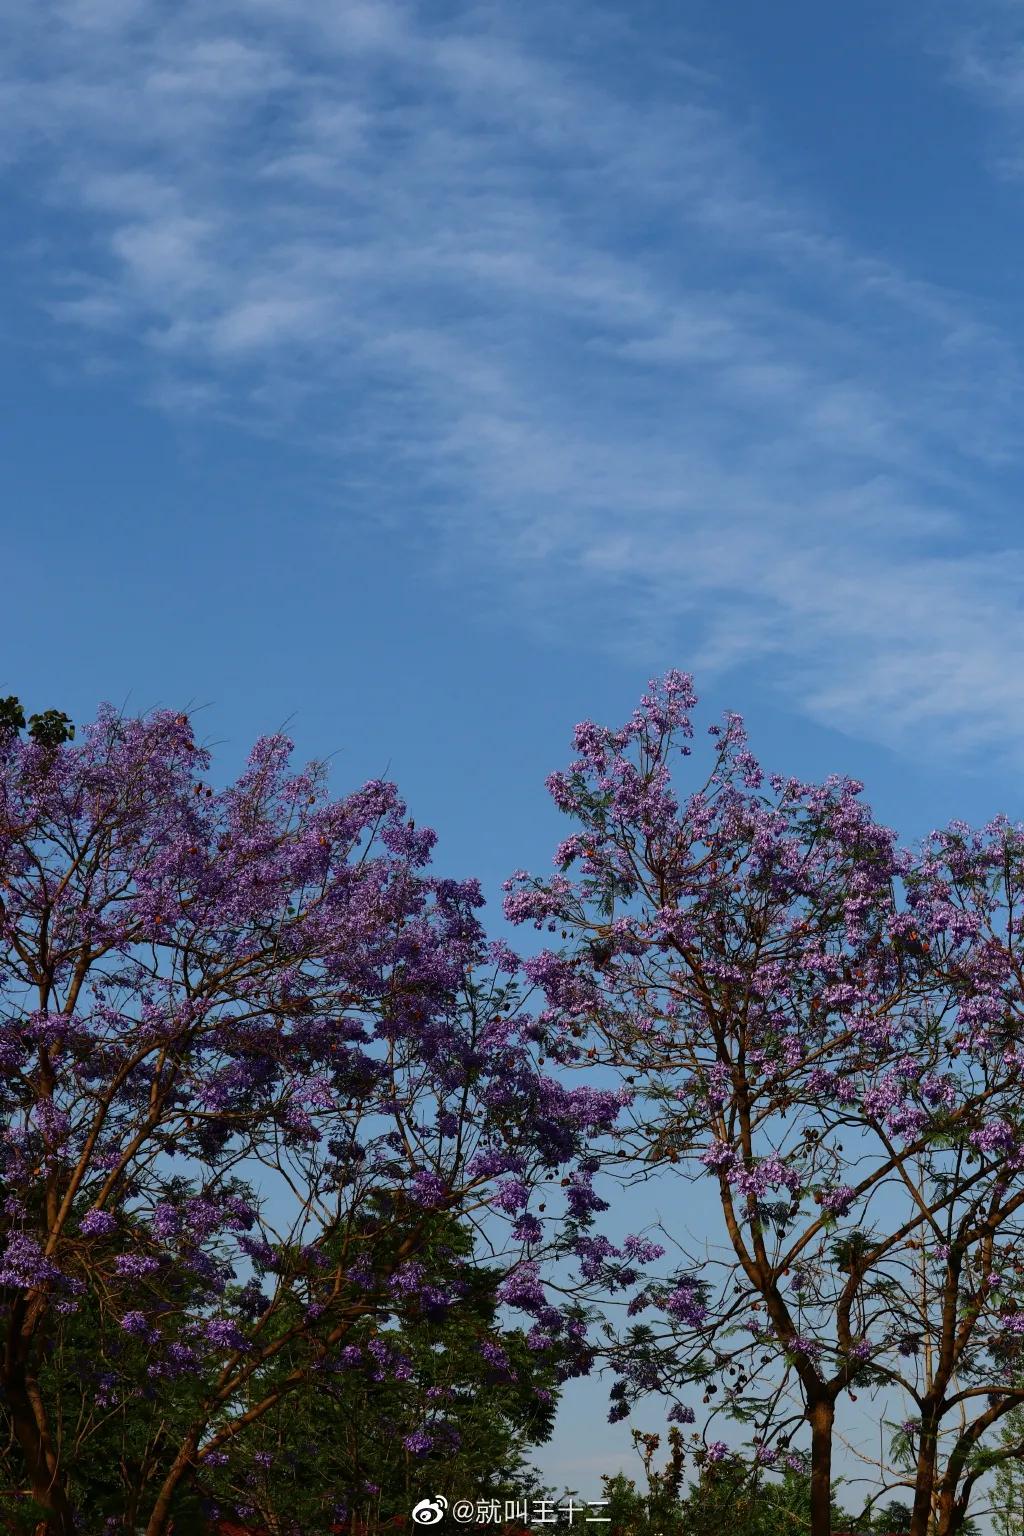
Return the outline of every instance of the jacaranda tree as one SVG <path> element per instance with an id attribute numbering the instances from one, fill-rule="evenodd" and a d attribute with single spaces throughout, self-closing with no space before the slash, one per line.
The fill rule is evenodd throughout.
<path id="1" fill-rule="evenodd" d="M 293 770 L 283 737 L 259 741 L 238 781 L 217 788 L 187 716 L 165 712 L 129 720 L 106 708 L 76 741 L 56 711 L 26 722 L 15 700 L 0 707 L 0 1286 L 5 1336 L 0 1371 L 8 1485 L 30 1489 L 51 1536 L 75 1531 L 75 1454 L 89 1454 L 80 1414 L 123 1413 L 133 1394 L 169 1401 L 155 1440 L 141 1448 L 135 1520 L 152 1536 L 164 1536 L 180 1493 L 203 1468 L 222 1464 L 245 1434 L 292 1395 L 348 1370 L 382 1382 L 409 1373 L 399 1342 L 404 1324 L 458 1307 L 470 1259 L 438 1249 L 439 1217 L 478 1221 L 507 1280 L 503 1298 L 538 1312 L 536 1347 L 557 1336 L 564 1371 L 574 1348 L 587 1364 L 580 1319 L 549 1304 L 534 1278 L 545 1229 L 524 1211 L 537 1181 L 590 1179 L 586 1142 L 609 1128 L 620 1105 L 616 1092 L 563 1088 L 540 1069 L 508 975 L 483 938 L 477 884 L 437 878 L 426 872 L 434 835 L 413 825 L 392 785 L 375 781 L 343 799 L 330 799 L 322 767 Z M 53 1389 L 65 1322 L 87 1311 L 102 1376 L 74 1406 Z M 423 1454 L 451 1431 L 440 1405 L 405 1440 L 409 1455 Z"/>
<path id="2" fill-rule="evenodd" d="M 633 1322 L 611 1347 L 620 1367 L 611 1416 L 624 1417 L 635 1397 L 654 1390 L 675 1394 L 671 1417 L 686 1424 L 704 1410 L 704 1459 L 711 1465 L 731 1454 L 714 1421 L 736 1420 L 760 1463 L 783 1469 L 808 1438 L 813 1536 L 830 1532 L 830 1470 L 837 1413 L 855 1437 L 865 1409 L 847 1406 L 869 1394 L 868 1419 L 889 1418 L 893 1440 L 888 1493 L 910 1490 L 913 1536 L 961 1531 L 977 1481 L 1024 1445 L 997 1432 L 1024 1393 L 1024 1044 L 1020 938 L 1024 893 L 1024 830 L 999 819 L 977 834 L 958 823 L 910 853 L 870 816 L 857 782 L 833 777 L 820 786 L 762 774 L 736 715 L 711 728 L 708 768 L 678 781 L 691 752 L 695 698 L 689 677 L 674 672 L 652 688 L 623 729 L 579 725 L 571 768 L 549 780 L 556 804 L 576 823 L 547 878 L 521 872 L 508 883 L 507 915 L 562 939 L 526 967 L 547 998 L 541 1021 L 552 1057 L 579 1068 L 612 1067 L 634 1091 L 629 1147 L 633 1178 L 669 1173 L 697 1187 L 667 1226 L 679 1263 L 629 1302 Z M 624 1254 L 597 1239 L 591 1266 L 616 1285 Z"/>

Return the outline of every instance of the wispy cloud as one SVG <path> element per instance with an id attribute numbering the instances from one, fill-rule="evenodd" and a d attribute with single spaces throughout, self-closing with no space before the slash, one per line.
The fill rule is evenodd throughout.
<path id="1" fill-rule="evenodd" d="M 952 22 L 947 18 L 934 46 L 937 55 L 944 64 L 949 82 L 969 94 L 983 111 L 991 115 L 994 131 L 990 146 L 990 166 L 998 175 L 1013 180 L 1024 174 L 1024 9 L 1019 0 L 983 0 L 980 4 L 956 13 Z"/>
<path id="2" fill-rule="evenodd" d="M 1024 621 L 1018 603 L 1024 552 L 995 515 L 1021 455 L 1021 382 L 1014 346 L 971 305 L 856 247 L 800 192 L 795 168 L 771 167 L 722 85 L 702 72 L 681 28 L 653 39 L 588 3 L 562 7 L 297 0 L 63 0 L 48 0 L 7 26 L 0 80 L 9 176 L 31 176 L 54 221 L 37 299 L 86 355 L 101 352 L 138 371 L 164 409 L 221 411 L 227 421 L 295 433 L 330 457 L 353 505 L 369 516 L 403 501 L 442 557 L 497 583 L 534 620 L 614 613 L 606 643 L 681 655 L 719 670 L 756 661 L 814 717 L 893 743 L 932 732 L 969 748 L 1024 731 Z"/>

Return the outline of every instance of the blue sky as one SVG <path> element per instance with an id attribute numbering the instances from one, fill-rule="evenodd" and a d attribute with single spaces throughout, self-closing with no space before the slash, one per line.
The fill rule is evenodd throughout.
<path id="1" fill-rule="evenodd" d="M 303 753 L 335 755 L 338 789 L 384 771 L 398 778 L 418 820 L 438 826 L 444 867 L 482 875 L 491 894 L 511 867 L 546 864 L 557 829 L 541 788 L 579 717 L 624 717 L 650 674 L 690 667 L 712 710 L 741 709 L 767 764 L 804 775 L 856 772 L 882 816 L 912 838 L 954 815 L 1017 814 L 1024 751 L 1022 182 L 1024 178 L 1024 4 L 1000 0 L 964 6 L 626 0 L 409 5 L 393 0 L 38 0 L 9 7 L 0 44 L 0 167 L 5 645 L 0 690 L 85 718 L 98 703 L 204 705 L 204 730 L 231 768 L 255 733 L 289 723 Z M 548 1467 L 581 1478 L 624 1439 L 602 1434 L 603 1400 L 578 1393 Z"/>

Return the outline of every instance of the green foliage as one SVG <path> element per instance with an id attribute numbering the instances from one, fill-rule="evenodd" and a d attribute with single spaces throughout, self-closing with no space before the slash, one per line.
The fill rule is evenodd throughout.
<path id="1" fill-rule="evenodd" d="M 912 1511 L 909 1504 L 898 1500 L 889 1500 L 874 1516 L 874 1531 L 881 1536 L 892 1536 L 892 1533 L 909 1531 Z M 975 1536 L 976 1529 L 973 1521 L 968 1520 L 963 1529 L 963 1536 Z"/>
<path id="2" fill-rule="evenodd" d="M 174 1536 L 206 1536 L 214 1508 L 263 1528 L 322 1536 L 345 1511 L 372 1528 L 395 1516 L 405 1516 L 422 1496 L 530 1498 L 542 1492 L 527 1461 L 528 1449 L 550 1438 L 558 1395 L 558 1352 L 532 1352 L 522 1330 L 502 1328 L 495 1293 L 500 1272 L 479 1266 L 469 1271 L 465 1292 L 445 1314 L 425 1307 L 401 1328 L 385 1316 L 363 1320 L 349 1336 L 349 1348 L 361 1356 L 351 1369 L 325 1371 L 311 1383 L 288 1395 L 197 1468 L 175 1496 Z M 146 1343 L 115 1326 L 87 1296 L 78 1312 L 54 1321 L 40 1385 L 60 1407 L 59 1435 L 74 1472 L 71 1491 L 85 1529 L 131 1531 L 148 1507 L 210 1383 L 194 1372 L 150 1385 Z M 446 1264 L 471 1252 L 471 1236 L 449 1217 L 440 1217 L 432 1239 L 431 1274 L 443 1277 Z M 248 1397 L 231 1408 L 253 1408 L 281 1387 L 295 1363 L 286 1348 L 250 1380 Z M 373 1348 L 378 1345 L 408 1364 L 397 1376 L 391 1368 L 375 1381 Z M 422 1430 L 433 1442 L 422 1456 L 402 1443 Z M 296 1320 L 292 1311 L 283 1308 L 273 1326 L 283 1335 Z M 191 1308 L 188 1295 L 178 1295 L 174 1306 L 184 1322 Z M 23 1529 L 0 1505 L 0 1529 Z M 493 1363 L 495 1350 L 506 1357 L 507 1369 Z M 30 1533 L 37 1517 L 24 1516 Z M 5 1472 L 17 1482 L 15 1466 Z"/>
<path id="3" fill-rule="evenodd" d="M 753 1536 L 805 1536 L 810 1530 L 810 1476 L 805 1468 L 788 1468 L 779 1474 L 755 1466 L 732 1454 L 712 1463 L 705 1455 L 698 1435 L 688 1447 L 679 1431 L 673 1428 L 668 1433 L 669 1457 L 663 1469 L 656 1470 L 652 1461 L 661 1437 L 634 1432 L 634 1439 L 644 1464 L 648 1491 L 642 1493 L 634 1480 L 622 1474 L 603 1478 L 609 1536 Z M 835 1531 L 855 1530 L 880 1536 L 882 1532 L 902 1533 L 908 1526 L 857 1522 L 833 1498 L 832 1517 Z M 686 1465 L 692 1465 L 692 1480 L 684 1487 Z"/>
<path id="4" fill-rule="evenodd" d="M 33 1536 L 46 1512 L 30 1495 L 17 1493 L 2 1493 L 0 1497 L 0 1530 L 10 1533 L 14 1536 Z M 0 701 L 0 711 L 3 707 L 7 701 Z"/>
<path id="5" fill-rule="evenodd" d="M 0 732 L 5 731 L 16 734 L 27 728 L 29 736 L 39 745 L 48 750 L 53 750 L 61 744 L 74 739 L 75 728 L 69 716 L 61 711 L 51 709 L 31 715 L 27 721 L 23 705 L 17 697 L 12 695 L 0 698 Z"/>
<path id="6" fill-rule="evenodd" d="M 558 1394 L 556 1354 L 531 1352 L 523 1330 L 502 1330 L 495 1295 L 499 1272 L 479 1267 L 470 1272 L 467 1291 L 444 1318 L 425 1312 L 403 1328 L 363 1323 L 351 1336 L 351 1345 L 371 1361 L 375 1343 L 407 1361 L 408 1375 L 377 1380 L 363 1368 L 323 1374 L 313 1391 L 286 1399 L 258 1422 L 223 1467 L 202 1472 L 196 1481 L 214 1502 L 271 1528 L 287 1515 L 306 1533 L 326 1531 L 342 1511 L 372 1526 L 395 1517 L 407 1517 L 414 1503 L 428 1495 L 459 1499 L 532 1497 L 537 1479 L 525 1460 L 527 1450 L 551 1437 Z M 468 1250 L 469 1234 L 446 1219 L 433 1237 L 432 1273 L 443 1272 L 443 1247 L 454 1255 Z M 508 1360 L 508 1370 L 490 1363 L 480 1348 L 496 1345 Z M 421 1430 L 432 1444 L 420 1455 L 405 1444 Z M 264 1394 L 273 1382 L 261 1378 L 257 1391 Z M 287 1372 L 287 1355 L 275 1369 Z"/>
<path id="7" fill-rule="evenodd" d="M 690 1536 L 719 1536 L 726 1530 L 733 1536 L 802 1536 L 810 1530 L 810 1477 L 806 1471 L 787 1469 L 780 1477 L 756 1472 L 737 1459 L 703 1469 L 686 1500 L 684 1524 Z M 834 1531 L 843 1529 L 847 1517 L 833 1496 L 832 1521 Z"/>
<path id="8" fill-rule="evenodd" d="M 71 1491 L 87 1529 L 101 1530 L 105 1520 L 116 1517 L 132 1530 L 146 1491 L 158 1485 L 205 1388 L 203 1378 L 185 1374 L 157 1398 L 149 1372 L 147 1346 L 115 1324 L 90 1292 L 83 1297 L 77 1313 L 52 1319 L 40 1371 L 40 1386 L 48 1401 L 58 1404 L 56 1431 L 63 1454 L 73 1468 Z M 182 1319 L 190 1312 L 191 1296 L 180 1290 L 174 1300 Z M 4 1454 L 0 1459 L 5 1475 L 13 1481 L 18 1477 L 19 1465 Z M 181 1503 L 181 1514 L 192 1504 L 198 1521 L 199 1505 L 193 1492 Z M 179 1521 L 176 1536 L 188 1528 Z"/>
<path id="9" fill-rule="evenodd" d="M 31 716 L 28 721 L 28 734 L 39 745 L 49 750 L 53 750 L 58 746 L 75 738 L 75 728 L 69 717 L 63 712 L 51 709 Z"/>
<path id="10" fill-rule="evenodd" d="M 26 722 L 24 710 L 17 696 L 0 697 L 0 730 L 17 733 L 24 729 Z"/>
<path id="11" fill-rule="evenodd" d="M 999 1449 L 1004 1452 L 1004 1458 L 994 1473 L 993 1508 L 993 1524 L 997 1536 L 1019 1536 L 1024 1529 L 1024 1409 L 1016 1408 L 1006 1414 L 1000 1436 Z"/>

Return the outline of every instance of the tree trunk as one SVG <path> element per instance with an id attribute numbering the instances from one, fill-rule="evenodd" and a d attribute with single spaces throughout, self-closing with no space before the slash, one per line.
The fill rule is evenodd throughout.
<path id="1" fill-rule="evenodd" d="M 168 1536 L 172 1502 L 181 1483 L 193 1462 L 198 1440 L 189 1439 L 181 1448 L 161 1486 L 145 1529 L 145 1536 Z"/>
<path id="2" fill-rule="evenodd" d="M 935 1486 L 935 1470 L 937 1446 L 937 1420 L 927 1413 L 922 1415 L 920 1438 L 915 1483 L 915 1495 L 909 1536 L 928 1536 L 932 1527 L 933 1501 Z"/>
<path id="3" fill-rule="evenodd" d="M 834 1420 L 834 1403 L 825 1397 L 808 1404 L 807 1415 L 812 1431 L 811 1462 L 811 1525 L 810 1536 L 831 1536 L 831 1472 L 832 1432 Z"/>
<path id="4" fill-rule="evenodd" d="M 961 1528 L 963 1523 L 961 1513 L 956 1507 L 952 1491 L 942 1489 L 939 1494 L 936 1527 L 936 1536 L 956 1536 L 956 1532 Z"/>
<path id="5" fill-rule="evenodd" d="M 4 1384 L 13 1431 L 24 1460 L 27 1477 L 33 1497 L 47 1513 L 42 1529 L 46 1536 L 74 1536 L 74 1515 L 55 1456 L 45 1421 L 40 1425 L 22 1372 L 8 1374 Z"/>

